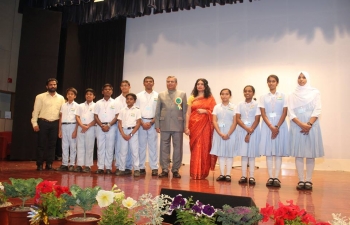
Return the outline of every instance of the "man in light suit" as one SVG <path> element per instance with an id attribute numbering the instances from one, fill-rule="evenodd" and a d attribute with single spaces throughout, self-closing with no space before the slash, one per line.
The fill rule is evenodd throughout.
<path id="1" fill-rule="evenodd" d="M 181 175 L 179 173 L 179 169 L 182 163 L 183 151 L 183 134 L 185 126 L 186 121 L 187 103 L 186 93 L 182 91 L 176 90 L 177 82 L 177 78 L 174 76 L 168 76 L 166 82 L 168 90 L 163 92 L 159 93 L 155 115 L 155 127 L 157 132 L 160 133 L 160 165 L 163 171 L 158 175 L 160 178 L 167 177 L 169 172 L 170 146 L 171 138 L 173 145 L 173 165 L 171 170 L 173 174 L 173 178 L 181 178 Z"/>

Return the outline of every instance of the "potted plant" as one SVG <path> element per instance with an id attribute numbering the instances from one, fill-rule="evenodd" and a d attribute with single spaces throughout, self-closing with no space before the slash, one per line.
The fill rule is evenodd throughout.
<path id="1" fill-rule="evenodd" d="M 216 211 L 217 211 L 214 207 L 209 205 L 205 205 L 197 200 L 194 204 L 191 196 L 189 199 L 183 198 L 181 194 L 178 194 L 173 200 L 170 206 L 169 211 L 170 216 L 175 209 L 176 215 L 177 220 L 176 220 L 175 224 L 181 224 L 204 225 L 214 225 L 216 220 Z"/>
<path id="2" fill-rule="evenodd" d="M 71 195 L 68 187 L 57 185 L 56 184 L 57 181 L 49 181 L 45 180 L 38 184 L 36 187 L 35 203 L 37 207 L 33 208 L 32 212 L 29 213 L 31 218 L 31 225 L 48 224 L 56 224 L 58 225 L 65 224 L 65 218 L 69 210 L 69 205 L 67 204 L 65 199 L 60 196 L 63 194 Z"/>
<path id="3" fill-rule="evenodd" d="M 100 215 L 89 213 L 85 213 L 90 210 L 91 210 L 93 206 L 98 203 L 97 202 L 96 198 L 98 191 L 102 189 L 101 188 L 97 186 L 96 186 L 92 188 L 88 187 L 84 189 L 83 189 L 77 185 L 72 185 L 70 188 L 71 195 L 67 194 L 62 194 L 62 196 L 66 201 L 69 206 L 76 206 L 82 209 L 84 213 L 80 214 L 74 214 L 67 217 L 66 218 L 66 224 L 69 225 L 73 225 L 77 223 L 77 222 L 82 225 L 82 221 L 85 221 L 85 224 L 93 225 L 97 224 L 100 219 Z"/>
<path id="4" fill-rule="evenodd" d="M 259 209 L 255 206 L 251 207 L 247 207 L 243 206 L 232 207 L 228 205 L 224 205 L 223 208 L 217 211 L 218 219 L 217 217 L 217 222 L 221 222 L 222 224 L 223 225 L 249 225 L 258 224 L 259 221 L 262 220 L 263 216 L 259 213 Z"/>
<path id="5" fill-rule="evenodd" d="M 18 198 L 22 200 L 22 204 L 20 205 L 7 207 L 8 218 L 9 225 L 28 224 L 30 223 L 27 217 L 27 212 L 31 210 L 29 206 L 25 206 L 25 202 L 29 199 L 35 197 L 36 185 L 42 181 L 41 177 L 37 179 L 32 178 L 26 179 L 21 179 L 9 178 L 11 184 L 5 182 L 3 183 L 4 187 L 5 195 L 10 198 Z"/>
<path id="6" fill-rule="evenodd" d="M 0 181 L 0 221 L 1 221 L 5 224 L 9 223 L 8 222 L 8 218 L 6 208 L 11 205 L 12 205 L 11 203 L 7 201 L 7 197 L 4 192 L 4 187 Z"/>
<path id="7" fill-rule="evenodd" d="M 111 191 L 100 190 L 96 197 L 98 204 L 101 208 L 106 208 L 102 210 L 101 222 L 100 220 L 99 225 L 121 225 L 119 224 L 127 225 L 131 225 L 135 224 L 135 218 L 132 209 L 137 206 L 137 202 L 133 199 L 129 197 L 126 200 L 124 193 L 119 189 L 118 189 L 117 185 L 114 185 Z"/>

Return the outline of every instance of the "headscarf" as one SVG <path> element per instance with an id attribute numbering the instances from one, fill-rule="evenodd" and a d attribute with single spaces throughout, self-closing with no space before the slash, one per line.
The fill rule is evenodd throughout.
<path id="1" fill-rule="evenodd" d="M 291 109 L 293 109 L 306 105 L 314 100 L 320 93 L 316 88 L 311 87 L 311 82 L 310 75 L 305 71 L 299 71 L 298 76 L 302 73 L 305 77 L 307 81 L 305 85 L 303 86 L 298 85 L 294 91 L 289 97 L 289 104 Z"/>

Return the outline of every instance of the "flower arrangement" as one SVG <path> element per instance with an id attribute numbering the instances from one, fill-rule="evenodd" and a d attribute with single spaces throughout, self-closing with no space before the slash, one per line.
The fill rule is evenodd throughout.
<path id="1" fill-rule="evenodd" d="M 341 214 L 333 214 L 335 213 L 332 214 L 333 220 L 331 222 L 332 225 L 350 225 L 350 218 L 342 217 Z"/>
<path id="2" fill-rule="evenodd" d="M 16 198 L 20 198 L 22 201 L 20 208 L 24 209 L 25 202 L 29 199 L 34 197 L 36 192 L 36 185 L 42 181 L 41 177 L 37 179 L 32 178 L 28 179 L 22 179 L 8 178 L 11 182 L 11 184 L 5 182 L 3 183 L 6 197 Z"/>
<path id="3" fill-rule="evenodd" d="M 127 225 L 131 225 L 135 224 L 135 220 L 134 215 L 130 212 L 133 208 L 137 206 L 137 202 L 133 199 L 129 197 L 126 200 L 124 193 L 114 184 L 111 191 L 99 190 L 96 197 L 99 206 L 102 208 L 106 207 L 102 212 L 101 222 L 100 220 L 99 225 L 121 225 L 119 224 Z"/>
<path id="4" fill-rule="evenodd" d="M 98 191 L 102 189 L 98 186 L 96 186 L 92 188 L 88 187 L 84 189 L 83 189 L 77 185 L 72 185 L 70 188 L 71 195 L 70 195 L 66 193 L 62 194 L 62 198 L 66 201 L 67 205 L 72 206 L 77 206 L 81 208 L 83 210 L 84 218 L 86 218 L 86 212 L 92 209 L 92 208 L 97 202 L 96 198 Z"/>
<path id="5" fill-rule="evenodd" d="M 217 213 L 218 216 L 217 220 L 218 222 L 222 222 L 222 225 L 249 225 L 254 224 L 262 220 L 263 216 L 259 213 L 259 209 L 256 207 L 246 207 L 244 206 L 232 207 L 228 205 L 224 205 L 222 210 L 218 210 Z"/>
<path id="6" fill-rule="evenodd" d="M 279 208 L 275 209 L 267 203 L 265 208 L 262 208 L 260 211 L 263 216 L 263 222 L 268 222 L 269 218 L 273 219 L 275 223 L 273 224 L 278 225 L 282 224 L 291 225 L 330 225 L 330 223 L 324 222 L 316 222 L 315 218 L 311 215 L 307 213 L 304 209 L 300 209 L 297 205 L 294 205 L 292 200 L 288 201 L 287 200 L 288 205 L 284 205 L 284 204 L 280 202 L 279 204 Z"/>
<path id="7" fill-rule="evenodd" d="M 6 201 L 8 200 L 8 199 L 4 192 L 4 187 L 0 181 L 0 207 L 6 207 L 11 205 L 11 203 Z"/>
<path id="8" fill-rule="evenodd" d="M 149 193 L 148 194 L 144 194 L 140 196 L 137 204 L 140 206 L 136 214 L 136 218 L 138 219 L 142 217 L 147 218 L 149 222 L 145 224 L 151 225 L 155 225 L 162 224 L 163 218 L 161 217 L 169 212 L 169 206 L 171 202 L 172 198 L 170 198 L 170 196 L 162 194 L 154 197 Z"/>
<path id="9" fill-rule="evenodd" d="M 175 209 L 177 216 L 176 223 L 182 224 L 203 225 L 211 225 L 215 224 L 216 218 L 216 211 L 217 211 L 214 207 L 209 205 L 205 205 L 198 201 L 198 200 L 194 203 L 191 196 L 189 199 L 183 198 L 181 194 L 178 194 L 173 200 L 170 206 L 168 215 L 171 215 Z"/>
<path id="10" fill-rule="evenodd" d="M 56 184 L 57 181 L 49 181 L 45 180 L 38 184 L 36 187 L 35 203 L 38 207 L 33 208 L 30 213 L 31 220 L 30 221 L 32 225 L 40 224 L 41 220 L 45 224 L 49 224 L 49 218 L 54 219 L 60 219 L 65 218 L 69 210 L 69 206 L 66 202 L 61 196 L 63 194 L 72 195 L 68 187 L 61 186 Z"/>

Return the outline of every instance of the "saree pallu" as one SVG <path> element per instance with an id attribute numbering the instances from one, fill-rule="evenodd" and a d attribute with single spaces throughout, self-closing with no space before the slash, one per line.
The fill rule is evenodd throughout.
<path id="1" fill-rule="evenodd" d="M 198 97 L 194 99 L 191 105 L 191 112 L 189 120 L 190 140 L 190 149 L 191 153 L 190 166 L 190 176 L 194 179 L 205 179 L 209 174 L 210 167 L 214 168 L 216 162 L 216 158 L 214 155 L 213 161 L 210 153 L 212 142 L 213 132 L 212 115 L 212 111 L 216 103 L 214 98 L 212 96 L 208 97 L 210 98 Z M 199 114 L 196 109 L 206 109 L 208 113 Z"/>

